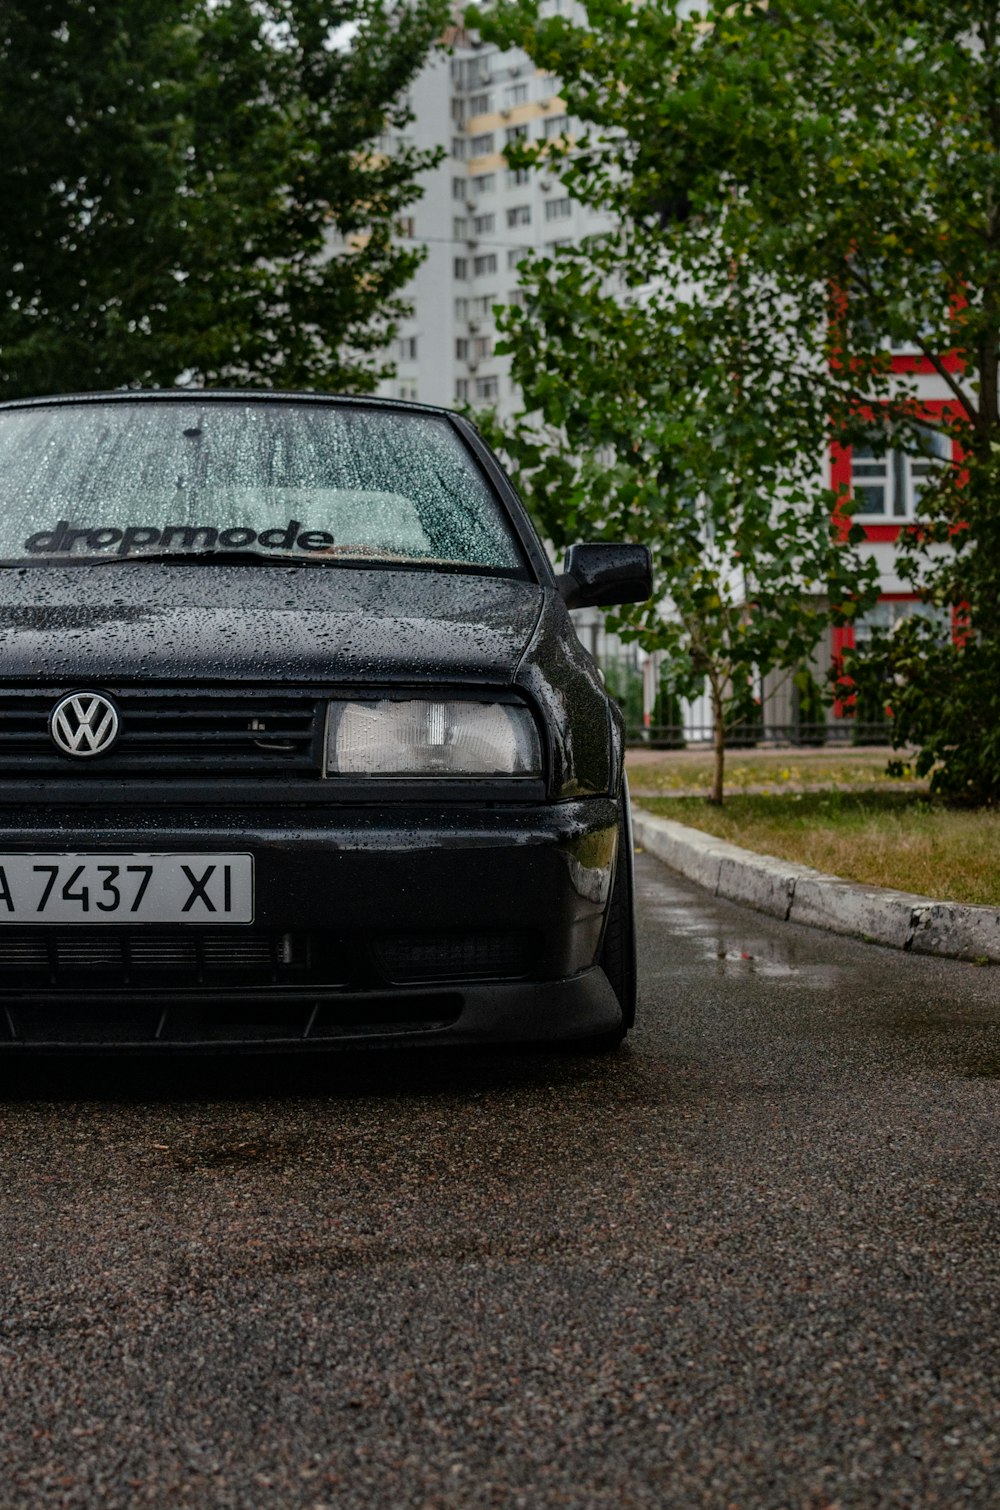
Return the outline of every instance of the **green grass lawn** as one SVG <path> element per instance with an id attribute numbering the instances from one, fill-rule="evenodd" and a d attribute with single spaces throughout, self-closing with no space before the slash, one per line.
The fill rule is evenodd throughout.
<path id="1" fill-rule="evenodd" d="M 763 786 L 777 791 L 798 790 L 817 784 L 838 787 L 874 786 L 891 790 L 914 781 L 912 768 L 907 767 L 903 782 L 885 775 L 889 758 L 900 759 L 898 752 L 850 747 L 837 750 L 728 750 L 725 769 L 726 791 L 742 791 Z M 709 751 L 662 752 L 646 749 L 629 749 L 626 759 L 632 791 L 654 792 L 709 791 L 712 778 L 712 757 Z"/>
<path id="2" fill-rule="evenodd" d="M 965 810 L 949 808 L 919 793 L 872 789 L 852 792 L 838 791 L 732 795 L 719 810 L 698 797 L 640 799 L 636 806 L 703 830 L 750 849 L 791 860 L 859 882 L 897 888 L 940 899 L 1000 906 L 1000 810 Z M 636 787 L 636 771 L 630 777 Z"/>

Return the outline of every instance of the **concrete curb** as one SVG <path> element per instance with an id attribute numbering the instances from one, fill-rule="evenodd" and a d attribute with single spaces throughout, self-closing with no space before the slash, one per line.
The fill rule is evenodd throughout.
<path id="1" fill-rule="evenodd" d="M 649 853 L 714 894 L 778 918 L 849 935 L 912 952 L 981 962 L 1000 963 L 1000 909 L 940 901 L 914 894 L 857 884 L 770 856 L 757 854 L 675 821 L 654 816 L 636 808 L 633 813 L 634 839 Z"/>

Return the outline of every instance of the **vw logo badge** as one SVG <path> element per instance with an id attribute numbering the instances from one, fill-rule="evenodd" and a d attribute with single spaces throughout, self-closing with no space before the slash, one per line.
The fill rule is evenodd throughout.
<path id="1" fill-rule="evenodd" d="M 85 758 L 104 753 L 112 747 L 118 738 L 120 727 L 119 715 L 113 703 L 103 695 L 91 692 L 80 692 L 68 695 L 57 703 L 50 716 L 50 733 L 55 744 L 66 755 Z"/>

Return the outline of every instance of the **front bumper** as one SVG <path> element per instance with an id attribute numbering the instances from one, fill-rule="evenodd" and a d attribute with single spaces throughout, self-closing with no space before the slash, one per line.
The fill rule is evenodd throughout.
<path id="1" fill-rule="evenodd" d="M 0 1049 L 305 1048 L 406 1039 L 433 1042 L 530 1041 L 591 1036 L 620 1024 L 618 1002 L 597 962 L 614 864 L 620 808 L 611 798 L 555 804 L 405 805 L 263 809 L 249 806 L 182 811 L 30 810 L 4 816 L 0 834 L 2 852 L 251 852 L 255 858 L 254 926 L 209 930 L 193 924 L 166 929 L 0 924 Z"/>

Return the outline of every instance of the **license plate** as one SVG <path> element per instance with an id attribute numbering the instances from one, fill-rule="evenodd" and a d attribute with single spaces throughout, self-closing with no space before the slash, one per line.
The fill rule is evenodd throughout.
<path id="1" fill-rule="evenodd" d="M 127 853 L 123 854 L 0 854 L 0 923 L 189 923 L 193 924 L 248 923 L 253 922 L 253 856 L 246 854 Z"/>

